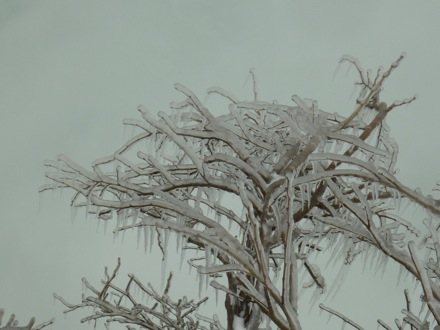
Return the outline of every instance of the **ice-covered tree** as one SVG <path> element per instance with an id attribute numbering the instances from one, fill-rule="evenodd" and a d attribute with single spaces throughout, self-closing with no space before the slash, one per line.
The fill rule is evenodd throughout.
<path id="1" fill-rule="evenodd" d="M 205 300 L 171 299 L 169 292 L 171 276 L 162 295 L 131 274 L 125 289 L 114 285 L 120 262 L 112 274 L 107 272 L 100 289 L 83 279 L 93 295 L 83 297 L 82 303 L 71 304 L 56 295 L 70 310 L 82 307 L 93 307 L 95 312 L 84 320 L 106 319 L 106 325 L 115 322 L 126 324 L 127 328 L 156 329 L 301 329 L 298 295 L 301 288 L 316 290 L 316 296 L 338 289 L 343 283 L 339 281 L 326 291 L 325 273 L 310 261 L 314 255 L 328 253 L 330 261 L 340 259 L 343 269 L 350 267 L 356 258 L 375 259 L 381 268 L 391 259 L 420 282 L 423 289 L 422 303 L 428 306 L 429 314 L 423 317 L 412 309 L 407 290 L 403 319 L 395 321 L 397 328 L 428 329 L 429 323 L 440 324 L 440 260 L 439 227 L 440 201 L 407 187 L 396 178 L 397 143 L 390 137 L 390 129 L 385 120 L 391 110 L 412 102 L 415 98 L 387 103 L 380 97 L 384 82 L 403 60 L 403 54 L 386 70 L 364 71 L 355 58 L 343 56 L 341 62 L 354 66 L 359 74 L 357 85 L 360 90 L 353 113 L 347 118 L 319 109 L 317 103 L 292 95 L 293 105 L 259 101 L 257 81 L 252 70 L 254 97 L 252 101 L 243 101 L 221 88 L 210 88 L 207 93 L 226 98 L 230 104 L 227 112 L 215 115 L 185 86 L 176 83 L 175 88 L 183 94 L 183 101 L 171 104 L 172 112 L 154 115 L 141 105 L 138 109 L 143 119 L 125 119 L 124 124 L 138 128 L 138 133 L 110 156 L 93 161 L 90 171 L 61 154 L 56 161 L 46 161 L 48 182 L 40 191 L 68 188 L 73 189 L 72 208 L 82 207 L 100 221 L 115 221 L 115 233 L 135 228 L 146 244 L 156 242 L 166 259 L 169 236 L 176 235 L 179 248 L 199 274 L 199 280 L 224 293 L 226 320 L 198 315 L 197 308 Z M 418 205 L 427 211 L 425 220 L 403 219 L 402 204 Z M 363 328 L 341 312 L 320 304 L 320 308 L 358 329 Z M 153 299 L 150 305 L 133 293 L 140 290 Z M 203 257 L 189 258 L 190 249 L 203 251 Z M 378 319 L 378 326 L 387 329 L 393 328 Z"/>

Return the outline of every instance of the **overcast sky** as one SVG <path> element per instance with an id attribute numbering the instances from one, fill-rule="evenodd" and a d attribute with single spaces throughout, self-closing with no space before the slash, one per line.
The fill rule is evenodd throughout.
<path id="1" fill-rule="evenodd" d="M 113 267 L 118 256 L 122 257 L 121 279 L 130 271 L 160 287 L 160 254 L 146 255 L 136 250 L 136 235 L 113 241 L 111 229 L 97 228 L 96 223 L 80 212 L 73 224 L 70 219 L 69 192 L 38 195 L 38 187 L 45 183 L 43 162 L 63 153 L 85 166 L 95 159 L 113 153 L 129 136 L 121 124 L 124 117 L 140 118 L 136 108 L 139 103 L 154 111 L 167 110 L 170 101 L 182 99 L 172 86 L 176 82 L 183 83 L 204 99 L 207 88 L 218 84 L 243 99 L 252 99 L 248 70 L 254 66 L 259 77 L 261 100 L 289 103 L 292 94 L 317 100 L 321 109 L 347 115 L 353 108 L 352 88 L 356 70 L 342 68 L 333 79 L 339 58 L 346 53 L 357 57 L 365 68 L 386 67 L 404 51 L 408 56 L 385 85 L 383 97 L 388 102 L 419 94 L 417 102 L 409 106 L 396 109 L 387 120 L 400 147 L 399 176 L 410 187 L 420 186 L 426 194 L 439 178 L 438 138 L 440 74 L 440 1 L 217 1 L 203 0 L 167 1 L 84 1 L 37 1 L 1 0 L 0 5 L 0 224 L 0 306 L 24 323 L 34 314 L 39 322 L 56 317 L 55 329 L 90 329 L 77 323 L 81 313 L 62 315 L 63 305 L 53 302 L 52 293 L 56 292 L 71 302 L 79 302 L 81 297 L 81 278 L 85 276 L 95 283 L 101 278 L 104 266 Z M 354 269 L 344 292 L 326 304 L 343 311 L 368 329 L 375 328 L 376 318 L 393 320 L 404 306 L 401 288 L 395 289 L 396 273 L 385 274 L 382 283 L 377 275 L 372 282 L 363 282 L 371 275 Z M 309 311 L 306 303 L 299 313 L 305 329 L 319 328 L 328 318 Z M 172 296 L 195 295 L 185 268 L 182 278 L 176 277 Z M 362 298 L 373 291 L 377 301 Z M 331 328 L 340 327 L 340 321 L 331 320 Z"/>

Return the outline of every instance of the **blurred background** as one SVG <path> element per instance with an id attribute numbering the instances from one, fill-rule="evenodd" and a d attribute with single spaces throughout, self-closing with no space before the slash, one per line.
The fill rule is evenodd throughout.
<path id="1" fill-rule="evenodd" d="M 199 0 L 173 1 L 120 1 L 110 0 L 40 1 L 1 0 L 0 6 L 0 305 L 8 314 L 15 313 L 21 324 L 26 324 L 31 316 L 37 316 L 37 323 L 56 317 L 53 329 L 91 329 L 93 325 L 78 323 L 87 313 L 75 312 L 63 316 L 64 306 L 53 300 L 52 293 L 56 292 L 70 302 L 80 303 L 82 289 L 81 278 L 85 276 L 98 286 L 106 265 L 112 270 L 119 256 L 122 260 L 119 282 L 123 286 L 128 272 L 161 289 L 161 255 L 157 249 L 147 254 L 137 247 L 136 233 L 113 239 L 111 223 L 106 230 L 80 211 L 72 222 L 69 205 L 71 192 L 38 194 L 38 187 L 45 183 L 43 162 L 62 153 L 86 167 L 95 159 L 110 154 L 132 136 L 122 125 L 123 118 L 141 118 L 136 108 L 139 103 L 154 111 L 169 111 L 169 102 L 183 99 L 173 88 L 174 82 L 180 82 L 194 91 L 202 100 L 206 100 L 206 89 L 214 85 L 223 87 L 242 99 L 253 99 L 249 68 L 254 67 L 258 75 L 261 100 L 292 104 L 291 94 L 317 100 L 321 110 L 347 115 L 354 109 L 353 82 L 358 79 L 355 69 L 344 66 L 335 74 L 341 55 L 349 54 L 359 59 L 364 68 L 388 67 L 403 51 L 407 57 L 386 83 L 382 98 L 388 102 L 419 94 L 418 100 L 409 106 L 395 109 L 387 119 L 394 137 L 400 145 L 399 178 L 409 186 L 428 193 L 440 176 L 437 148 L 440 58 L 439 21 L 440 3 L 436 1 L 355 1 L 203 1 Z M 390 324 L 404 306 L 403 287 L 414 288 L 410 281 L 397 286 L 398 268 L 390 265 L 382 278 L 359 265 L 350 272 L 343 288 L 335 298 L 325 303 L 345 314 L 368 329 L 376 328 L 376 318 L 382 318 Z M 176 299 L 182 295 L 197 298 L 195 271 L 188 275 L 188 266 L 184 265 L 181 272 L 175 276 L 170 295 Z M 326 324 L 329 317 L 319 314 L 317 305 L 310 310 L 306 294 L 300 308 L 300 318 L 304 329 L 316 329 Z M 201 292 L 212 300 L 200 312 L 208 316 L 222 309 L 223 301 L 216 307 L 213 292 Z M 179 257 L 168 259 L 168 269 L 178 269 Z M 338 328 L 342 321 L 331 319 L 329 326 Z M 337 277 L 338 268 L 326 270 Z M 104 329 L 103 323 L 98 323 L 97 329 Z M 417 214 L 412 221 L 421 221 Z"/>

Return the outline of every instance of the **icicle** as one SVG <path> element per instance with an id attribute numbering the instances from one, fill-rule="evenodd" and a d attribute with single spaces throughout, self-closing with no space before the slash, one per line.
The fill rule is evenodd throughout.
<path id="1" fill-rule="evenodd" d="M 138 227 L 137 230 L 137 250 L 139 250 L 140 239 L 141 235 L 141 230 L 142 232 L 141 228 Z"/>
<path id="2" fill-rule="evenodd" d="M 333 299 L 337 293 L 340 289 L 345 280 L 348 275 L 350 269 L 351 269 L 350 265 L 347 265 L 343 264 L 338 273 L 338 274 L 335 279 L 333 285 L 332 285 L 326 298 Z"/>
<path id="3" fill-rule="evenodd" d="M 427 305 L 426 301 L 422 300 L 420 301 L 422 301 L 421 306 L 419 313 L 419 315 L 423 312 Z"/>
<path id="4" fill-rule="evenodd" d="M 167 264 L 167 255 L 166 250 L 165 252 L 162 259 L 161 270 L 161 287 L 163 290 L 165 281 L 165 276 Z"/>
<path id="5" fill-rule="evenodd" d="M 398 275 L 397 286 L 399 286 L 402 275 L 404 270 L 405 270 L 403 266 L 400 263 L 399 265 L 399 271 Z"/>
<path id="6" fill-rule="evenodd" d="M 329 323 L 333 316 L 333 314 L 332 313 L 328 313 L 328 316 L 327 323 Z"/>
<path id="7" fill-rule="evenodd" d="M 365 244 L 368 246 L 364 249 L 364 253 L 362 255 L 362 262 L 363 264 L 362 271 L 364 274 L 365 270 L 369 255 L 372 253 L 370 252 L 373 247 L 367 243 Z"/>
<path id="8" fill-rule="evenodd" d="M 406 281 L 407 280 L 410 273 L 408 270 L 406 273 L 405 271 L 404 281 Z M 413 279 L 415 279 L 414 276 Z"/>
<path id="9" fill-rule="evenodd" d="M 376 276 L 379 270 L 384 263 L 384 259 L 388 259 L 388 257 L 384 254 L 380 254 L 377 258 L 375 267 L 374 276 Z"/>
<path id="10" fill-rule="evenodd" d="M 180 253 L 179 252 L 179 249 L 182 248 L 182 233 L 178 232 L 176 234 L 176 254 Z"/>
<path id="11" fill-rule="evenodd" d="M 338 239 L 336 245 L 337 246 L 332 247 L 331 254 L 331 255 L 325 267 L 328 267 L 330 264 L 338 254 L 341 251 L 343 251 L 344 244 L 344 240 L 341 236 L 341 234 L 339 234 L 337 235 Z"/>
<path id="12" fill-rule="evenodd" d="M 150 251 L 148 252 L 152 253 L 152 249 L 155 236 L 155 229 L 156 228 L 152 227 L 150 229 L 149 248 Z"/>
<path id="13" fill-rule="evenodd" d="M 85 221 L 87 221 L 90 210 L 91 203 L 90 196 L 91 195 L 87 196 L 86 197 L 86 208 Z"/>
<path id="14" fill-rule="evenodd" d="M 122 211 L 123 216 L 122 220 L 122 224 L 125 228 L 128 224 L 129 216 L 129 211 L 130 210 L 126 209 Z M 125 199 L 125 196 L 124 197 Z"/>
<path id="15" fill-rule="evenodd" d="M 371 254 L 370 270 L 372 269 L 373 263 L 376 258 L 378 253 L 378 249 L 376 248 L 374 248 L 372 253 Z"/>
<path id="16" fill-rule="evenodd" d="M 347 323 L 343 320 L 342 319 L 342 323 L 341 330 L 344 330 Z"/>
<path id="17" fill-rule="evenodd" d="M 116 223 L 116 229 L 120 228 L 121 226 L 122 228 L 122 219 L 123 215 L 122 215 L 124 210 L 120 210 L 117 212 Z M 115 235 L 116 237 L 119 232 L 118 230 L 115 230 Z"/>
<path id="18" fill-rule="evenodd" d="M 71 221 L 72 225 L 75 218 L 76 218 L 77 212 L 77 206 L 76 208 L 73 204 L 70 208 Z"/>
<path id="19" fill-rule="evenodd" d="M 382 279 L 383 279 L 384 274 L 390 258 L 389 258 L 385 255 L 383 256 L 384 260 L 382 264 L 381 280 Z"/>
<path id="20" fill-rule="evenodd" d="M 135 286 L 131 286 L 131 291 L 132 289 L 133 295 L 137 298 L 139 298 L 140 293 L 142 290 L 140 289 L 138 285 L 133 285 Z"/>
<path id="21" fill-rule="evenodd" d="M 197 272 L 198 276 L 198 283 L 199 281 L 198 290 L 198 295 L 199 299 L 201 299 L 201 295 L 203 287 L 204 280 L 204 276 L 208 276 Z"/>
<path id="22" fill-rule="evenodd" d="M 221 223 L 221 214 L 219 212 L 215 211 L 215 218 L 216 222 Z"/>
<path id="23" fill-rule="evenodd" d="M 205 244 L 204 250 L 205 254 L 205 264 L 206 268 L 209 268 L 211 265 L 211 250 L 209 245 Z M 206 284 L 205 282 L 205 289 L 209 288 L 208 287 L 209 281 L 209 277 L 207 274 L 205 277 Z"/>
<path id="24" fill-rule="evenodd" d="M 143 228 L 144 240 L 144 250 L 145 254 L 147 252 L 148 240 L 148 232 L 149 226 L 146 226 L 146 225 L 141 228 Z"/>
<path id="25" fill-rule="evenodd" d="M 102 222 L 98 220 L 97 222 L 96 220 L 96 233 L 99 233 L 99 228 Z"/>
<path id="26" fill-rule="evenodd" d="M 321 289 L 317 287 L 313 293 L 311 299 L 310 297 L 309 309 L 309 313 L 316 304 L 320 297 L 322 293 L 322 291 Z"/>
<path id="27" fill-rule="evenodd" d="M 135 224 L 137 219 L 139 215 L 139 209 L 134 208 L 134 210 L 133 208 L 131 213 L 132 225 L 132 232 L 134 229 L 134 224 Z"/>
<path id="28" fill-rule="evenodd" d="M 333 140 L 327 140 L 325 144 L 323 144 L 323 150 L 319 152 L 325 153 L 327 153 L 331 152 L 333 145 Z M 316 169 L 314 169 L 314 173 L 316 173 Z M 314 164 L 313 162 L 312 164 Z"/>
<path id="29" fill-rule="evenodd" d="M 184 258 L 185 260 L 186 248 L 186 244 L 184 245 L 182 241 L 181 255 L 180 253 L 179 271 L 180 270 L 181 270 L 183 262 Z"/>
<path id="30" fill-rule="evenodd" d="M 218 293 L 219 289 L 218 288 L 214 288 L 215 293 L 215 297 L 216 307 L 218 307 Z"/>

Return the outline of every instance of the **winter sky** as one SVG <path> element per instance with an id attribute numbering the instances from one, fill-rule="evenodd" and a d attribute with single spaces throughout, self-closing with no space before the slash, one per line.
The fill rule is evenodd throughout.
<path id="1" fill-rule="evenodd" d="M 123 118 L 141 118 L 136 108 L 139 103 L 154 111 L 167 111 L 170 101 L 183 99 L 172 87 L 175 82 L 183 83 L 204 99 L 208 88 L 217 84 L 243 99 L 253 98 L 248 69 L 254 67 L 259 77 L 261 100 L 292 104 L 291 94 L 317 100 L 321 109 L 346 115 L 353 109 L 352 85 L 357 78 L 353 69 L 347 74 L 347 66 L 343 67 L 334 75 L 340 56 L 347 54 L 357 57 L 365 68 L 386 67 L 404 51 L 408 56 L 384 86 L 383 98 L 388 102 L 419 94 L 419 99 L 414 104 L 394 110 L 388 120 L 393 135 L 400 145 L 399 176 L 408 186 L 421 188 L 426 194 L 440 178 L 440 158 L 437 152 L 438 138 L 440 74 L 440 1 L 214 1 L 208 0 L 162 1 L 2 0 L 0 4 L 0 261 L 0 306 L 24 323 L 36 315 L 37 323 L 56 317 L 55 329 L 91 329 L 92 325 L 79 325 L 79 317 L 86 315 L 78 311 L 63 317 L 64 306 L 53 302 L 52 293 L 56 292 L 71 302 L 80 302 L 82 276 L 97 284 L 105 266 L 114 267 L 118 256 L 122 257 L 121 285 L 127 273 L 133 273 L 160 288 L 160 255 L 154 249 L 152 255 L 146 255 L 136 247 L 136 234 L 113 240 L 111 224 L 106 232 L 81 211 L 71 223 L 69 203 L 70 192 L 38 195 L 38 187 L 45 183 L 43 162 L 63 153 L 86 167 L 96 158 L 109 155 L 131 136 L 129 131 L 123 132 Z M 347 288 L 326 304 L 344 312 L 366 328 L 376 328 L 375 319 L 393 320 L 404 306 L 402 287 L 396 288 L 397 273 L 391 266 L 381 282 L 379 275 L 368 281 L 372 274 L 355 268 L 346 283 Z M 197 298 L 197 284 L 184 265 L 182 277 L 176 276 L 170 295 L 176 297 L 184 294 Z M 327 316 L 310 311 L 306 301 L 299 314 L 305 329 L 316 329 L 327 322 Z M 217 309 L 206 307 L 207 316 L 223 306 L 221 300 Z M 331 328 L 340 328 L 340 321 L 332 319 Z M 168 260 L 172 269 L 177 262 L 177 258 Z"/>

